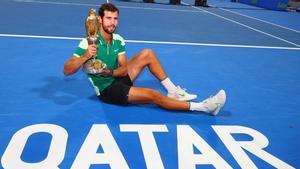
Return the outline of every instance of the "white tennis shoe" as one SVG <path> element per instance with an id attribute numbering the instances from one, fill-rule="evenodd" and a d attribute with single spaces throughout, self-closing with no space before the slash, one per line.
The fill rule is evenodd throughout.
<path id="1" fill-rule="evenodd" d="M 176 91 L 173 93 L 168 93 L 168 95 L 167 96 L 174 99 L 184 101 L 189 101 L 197 98 L 197 95 L 187 93 L 186 90 L 187 89 L 183 89 L 179 86 L 177 86 Z"/>
<path id="2" fill-rule="evenodd" d="M 217 115 L 224 105 L 226 101 L 226 94 L 224 90 L 223 89 L 221 90 L 214 96 L 208 98 L 203 101 L 202 102 L 204 106 L 207 110 L 205 112 L 209 113 L 213 115 Z"/>

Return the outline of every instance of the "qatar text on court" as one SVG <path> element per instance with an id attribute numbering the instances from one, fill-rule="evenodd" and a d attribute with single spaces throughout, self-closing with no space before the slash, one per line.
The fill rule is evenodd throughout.
<path id="1" fill-rule="evenodd" d="M 58 169 L 65 157 L 68 138 L 68 133 L 65 128 L 54 124 L 35 124 L 23 128 L 17 131 L 12 137 L 1 158 L 1 163 L 4 168 L 11 169 L 39 169 L 43 168 L 52 169 Z M 269 165 L 278 168 L 292 169 L 293 167 L 285 162 L 264 150 L 268 145 L 269 141 L 265 135 L 254 129 L 245 126 L 223 125 L 212 125 L 211 127 L 241 168 L 259 168 L 246 153 L 249 153 L 264 161 Z M 107 164 L 113 169 L 129 169 L 130 165 L 122 153 L 110 129 L 107 124 L 93 124 L 88 133 L 84 141 L 78 149 L 79 150 L 70 168 L 73 169 L 87 169 L 94 164 Z M 229 169 L 233 167 L 217 152 L 189 125 L 176 125 L 177 143 L 173 148 L 177 148 L 178 164 L 178 169 L 196 169 L 196 165 L 211 165 L 216 168 Z M 150 169 L 164 169 L 165 167 L 155 138 L 154 133 L 160 133 L 162 134 L 170 132 L 166 124 L 119 124 L 120 132 L 124 133 L 133 132 L 140 141 L 140 147 L 143 153 L 146 167 Z M 30 163 L 22 160 L 21 156 L 24 149 L 30 136 L 39 133 L 45 133 L 50 134 L 52 138 L 48 151 L 48 155 L 42 160 L 38 162 Z M 233 134 L 243 134 L 248 135 L 254 139 L 248 141 L 238 141 L 234 139 Z M 97 152 L 99 145 L 104 149 L 102 153 Z M 196 148 L 202 153 L 195 153 L 194 148 Z"/>

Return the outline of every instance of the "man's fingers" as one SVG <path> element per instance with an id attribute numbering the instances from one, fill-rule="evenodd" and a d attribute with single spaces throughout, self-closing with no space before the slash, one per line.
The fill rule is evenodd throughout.
<path id="1" fill-rule="evenodd" d="M 89 45 L 88 48 L 88 50 L 90 55 L 95 56 L 97 55 L 97 45 L 91 44 L 93 45 Z"/>
<path id="2" fill-rule="evenodd" d="M 97 50 L 98 46 L 93 44 L 94 45 L 90 45 L 89 48 L 93 50 Z"/>

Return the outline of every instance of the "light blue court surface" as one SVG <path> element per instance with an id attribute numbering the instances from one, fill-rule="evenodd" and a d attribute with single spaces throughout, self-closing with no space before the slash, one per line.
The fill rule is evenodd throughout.
<path id="1" fill-rule="evenodd" d="M 227 103 L 218 116 L 211 116 L 203 113 L 168 111 L 153 105 L 132 105 L 125 107 L 106 104 L 98 100 L 85 74 L 81 71 L 70 77 L 63 77 L 63 64 L 73 53 L 81 38 L 85 38 L 84 21 L 89 8 L 98 8 L 103 1 L 69 1 L 1 0 L 0 7 L 1 24 L 0 29 L 1 56 L 0 77 L 0 147 L 1 167 L 11 169 L 57 168 L 64 169 L 75 168 L 156 169 L 241 168 L 300 168 L 300 124 L 299 108 L 300 102 L 300 13 L 272 11 L 229 1 L 209 0 L 210 8 L 195 7 L 188 5 L 195 3 L 190 0 L 182 1 L 183 5 L 176 6 L 168 5 L 168 1 L 162 0 L 154 4 L 147 4 L 140 1 L 113 1 L 120 9 L 119 26 L 117 32 L 127 40 L 126 54 L 129 59 L 140 50 L 150 48 L 156 52 L 172 81 L 198 95 L 197 101 L 201 101 L 223 88 L 227 93 Z M 134 84 L 138 86 L 152 88 L 166 94 L 165 90 L 149 71 L 145 70 Z"/>

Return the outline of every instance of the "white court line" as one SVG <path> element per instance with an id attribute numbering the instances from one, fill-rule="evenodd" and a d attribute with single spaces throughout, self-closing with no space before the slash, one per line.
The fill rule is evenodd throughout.
<path id="1" fill-rule="evenodd" d="M 262 31 L 251 27 L 233 20 L 224 17 L 202 9 L 194 6 L 191 7 L 197 9 L 197 11 L 185 10 L 173 9 L 157 8 L 137 7 L 121 6 L 117 6 L 120 8 L 133 9 L 148 10 L 167 11 L 187 12 L 206 12 L 213 15 L 240 25 L 248 28 L 253 30 L 280 40 L 298 47 L 300 47 L 300 45 L 278 37 L 268 33 Z M 75 3 L 55 2 L 46 1 L 26 0 L 13 0 L 16 2 L 22 2 L 35 3 L 48 4 L 63 5 L 67 5 L 86 6 L 97 6 L 100 4 L 93 4 Z M 244 15 L 240 13 L 220 8 L 220 9 L 240 15 L 246 17 L 257 20 L 276 26 L 299 33 L 300 33 L 300 31 L 299 31 L 289 28 L 276 24 L 266 21 L 255 18 L 250 16 Z M 187 5 L 191 6 L 191 5 L 182 1 L 181 3 Z"/>
<path id="2" fill-rule="evenodd" d="M 51 36 L 45 36 L 33 35 L 29 35 L 13 34 L 0 34 L 0 37 L 11 37 L 26 38 L 33 38 L 48 39 L 55 39 L 70 40 L 80 40 L 84 38 L 67 37 Z"/>
<path id="3" fill-rule="evenodd" d="M 16 2 L 22 2 L 35 3 L 48 4 L 63 5 L 67 5 L 84 6 L 97 6 L 100 4 L 92 4 L 78 3 L 74 3 L 56 2 L 46 1 L 28 0 L 13 0 Z M 233 11 L 219 7 L 216 8 L 218 8 L 225 11 L 233 13 L 239 15 L 256 20 L 275 26 L 299 33 L 300 33 L 300 31 L 296 30 L 280 25 L 270 22 L 260 19 L 246 15 L 243 14 L 238 12 Z M 199 12 L 199 10 L 195 11 L 188 10 L 170 9 L 160 8 L 156 8 L 138 7 L 120 6 L 117 7 L 121 8 L 134 9 L 149 10 L 153 10 L 170 11 L 187 12 Z M 109 0 L 105 0 L 108 2 L 109 2 Z M 184 4 L 188 4 L 183 2 L 182 2 Z M 211 6 L 216 7 L 216 6 L 211 5 Z"/>
<path id="4" fill-rule="evenodd" d="M 264 20 L 253 17 L 237 12 L 231 10 L 225 9 L 221 7 L 216 7 L 218 8 L 225 11 L 229 12 L 245 17 L 259 21 L 275 26 L 285 29 L 289 30 L 290 31 L 297 32 L 295 33 L 300 33 L 300 31 L 290 28 L 277 24 Z"/>
<path id="5" fill-rule="evenodd" d="M 133 40 L 124 40 L 128 43 L 139 43 L 158 44 L 162 44 L 177 45 L 181 45 L 200 46 L 221 47 L 240 48 L 246 48 L 265 49 L 272 49 L 291 50 L 299 50 L 300 52 L 300 48 L 290 47 L 266 46 L 246 45 L 240 45 L 228 44 L 224 44 L 204 43 L 198 43 L 182 42 L 154 41 Z M 82 40 L 83 38 L 70 37 L 50 36 L 46 36 L 30 35 L 26 35 L 8 34 L 0 34 L 0 37 L 8 37 L 27 38 L 34 38 L 51 39 L 70 40 Z"/>
<path id="6" fill-rule="evenodd" d="M 61 5 L 65 5 L 82 6 L 88 6 L 93 7 L 101 5 L 99 4 L 94 4 L 80 3 L 76 3 L 58 2 L 42 1 L 32 0 L 13 0 L 16 2 L 33 3 L 44 4 Z M 167 11 L 184 12 L 189 12 L 196 13 L 200 11 L 196 10 L 188 10 L 174 9 L 158 8 L 140 7 L 134 7 L 118 5 L 118 8 L 131 9 L 147 10 L 160 11 Z"/>
<path id="7" fill-rule="evenodd" d="M 252 30 L 263 34 L 271 37 L 285 42 L 291 44 L 295 46 L 300 47 L 300 45 L 284 39 L 271 34 L 265 32 L 255 28 L 249 26 L 236 21 L 222 16 L 208 11 L 200 8 L 198 7 L 192 6 L 189 4 L 182 1 L 180 2 L 185 5 L 190 5 L 192 8 L 197 9 L 199 10 L 215 16 L 231 22 L 242 26 Z"/>
<path id="8" fill-rule="evenodd" d="M 197 9 L 197 11 L 183 10 L 171 9 L 159 8 L 155 8 L 137 7 L 119 6 L 117 7 L 121 8 L 136 9 L 140 9 L 145 10 L 143 9 L 154 10 L 160 10 L 169 11 L 188 12 L 197 12 L 202 11 L 221 18 L 229 21 L 240 25 L 247 28 L 255 31 L 266 35 L 276 39 L 280 40 L 298 47 L 300 47 L 300 45 L 276 36 L 262 31 L 251 27 L 247 25 L 243 24 L 228 18 L 222 16 L 205 10 L 191 5 L 182 1 L 181 3 L 187 5 L 191 6 L 192 8 Z M 28 0 L 15 0 L 13 1 L 20 2 L 39 3 L 47 4 L 66 5 L 71 5 L 88 6 L 95 6 L 98 4 L 92 4 L 74 3 L 55 2 L 44 1 Z"/>

